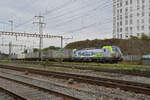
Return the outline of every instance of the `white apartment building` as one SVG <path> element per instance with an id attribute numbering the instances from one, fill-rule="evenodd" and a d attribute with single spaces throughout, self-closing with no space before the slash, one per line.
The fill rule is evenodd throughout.
<path id="1" fill-rule="evenodd" d="M 113 38 L 127 39 L 131 37 L 129 36 L 136 36 L 140 37 L 142 34 L 146 34 L 150 36 L 150 0 L 113 0 Z"/>

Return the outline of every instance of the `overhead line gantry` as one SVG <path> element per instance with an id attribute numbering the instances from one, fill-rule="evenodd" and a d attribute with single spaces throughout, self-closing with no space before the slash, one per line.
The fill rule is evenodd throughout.
<path id="1" fill-rule="evenodd" d="M 67 39 L 73 39 L 73 37 L 71 38 L 66 38 L 62 36 L 57 35 L 43 34 L 32 33 L 31 35 L 31 33 L 27 33 L 23 32 L 25 33 L 21 32 L 10 32 L 4 31 L 0 31 L 0 36 L 3 35 L 13 36 L 20 37 L 27 37 L 40 38 L 57 38 L 61 39 L 61 50 L 63 47 L 63 40 L 67 40 L 65 39 L 69 40 Z M 10 55 L 11 55 L 11 54 L 10 53 Z"/>
<path id="2" fill-rule="evenodd" d="M 21 32 L 10 32 L 4 31 L 0 31 L 0 35 L 4 35 L 15 36 L 20 37 L 18 36 L 23 37 L 28 37 L 41 38 L 61 38 L 61 36 L 51 35 L 47 34 L 43 34 L 31 33 L 33 34 L 29 33 L 27 33 L 23 32 L 25 33 Z"/>

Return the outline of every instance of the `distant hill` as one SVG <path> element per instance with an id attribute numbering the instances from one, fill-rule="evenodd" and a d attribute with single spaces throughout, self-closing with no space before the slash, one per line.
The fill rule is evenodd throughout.
<path id="1" fill-rule="evenodd" d="M 79 49 L 84 48 L 97 47 L 101 47 L 107 45 L 116 46 L 120 47 L 120 48 L 124 55 L 137 55 L 150 54 L 150 39 L 138 39 L 133 37 L 133 38 L 128 40 L 122 39 L 114 39 L 98 40 L 99 39 L 91 40 L 79 41 L 68 44 L 65 48 L 66 48 L 75 49 L 73 48 Z"/>

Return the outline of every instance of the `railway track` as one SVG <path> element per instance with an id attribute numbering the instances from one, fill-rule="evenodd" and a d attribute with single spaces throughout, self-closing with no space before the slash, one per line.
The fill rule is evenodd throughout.
<path id="1" fill-rule="evenodd" d="M 14 79 L 9 77 L 5 77 L 4 75 L 0 75 L 1 87 L 5 88 L 5 90 L 6 88 L 8 93 L 9 91 L 9 95 L 11 92 L 11 95 L 14 95 L 17 99 L 14 100 L 80 100 L 80 99 L 64 94 L 54 91 L 38 86 L 31 83 L 29 83 L 22 81 Z M 12 94 L 12 92 L 13 92 L 15 93 Z"/>
<path id="2" fill-rule="evenodd" d="M 30 73 L 38 74 L 42 75 L 51 76 L 58 78 L 65 79 L 72 79 L 77 82 L 87 83 L 90 84 L 94 85 L 103 86 L 111 88 L 120 88 L 122 90 L 138 93 L 150 95 L 150 84 L 139 83 L 135 82 L 126 81 L 113 79 L 104 78 L 89 76 L 75 74 L 69 73 L 60 72 L 56 71 L 44 70 L 32 68 L 21 67 L 20 65 L 20 67 L 9 65 L 0 65 L 0 68 L 10 69 L 18 71 L 22 71 L 24 72 L 26 71 Z"/>
<path id="3" fill-rule="evenodd" d="M 22 65 L 22 63 L 27 64 L 34 64 L 39 65 L 40 64 L 44 66 L 51 66 L 52 68 L 52 66 L 56 67 L 60 67 L 69 68 L 83 70 L 91 70 L 96 72 L 100 72 L 115 73 L 127 75 L 137 76 L 150 78 L 150 71 L 146 71 L 134 70 L 124 70 L 114 69 L 110 69 L 106 68 L 108 69 L 104 68 L 95 68 L 83 67 L 79 67 L 82 65 L 71 65 L 57 64 L 48 64 L 44 63 L 32 62 L 21 62 Z"/>
<path id="4" fill-rule="evenodd" d="M 25 98 L 18 95 L 4 88 L 0 87 L 0 93 L 1 91 L 0 96 L 0 100 L 27 100 Z"/>

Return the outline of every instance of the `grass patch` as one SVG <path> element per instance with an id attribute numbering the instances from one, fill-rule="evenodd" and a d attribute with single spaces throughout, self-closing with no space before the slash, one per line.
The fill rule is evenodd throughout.
<path id="1" fill-rule="evenodd" d="M 86 63 L 72 62 L 62 62 L 62 64 L 71 65 L 78 65 L 82 67 L 93 68 L 104 68 L 113 69 L 128 70 L 143 70 L 150 71 L 150 66 L 138 65 L 134 65 L 120 64 L 108 64 L 94 63 Z M 72 71 L 72 70 L 74 71 L 75 69 L 68 68 L 64 68 L 46 66 L 47 69 L 59 70 L 64 71 L 64 70 L 67 71 Z M 16 64 L 22 62 L 20 61 L 15 61 L 1 60 L 0 63 L 5 63 L 9 64 L 12 63 Z M 30 66 L 38 68 L 45 68 L 41 65 L 26 64 L 18 64 L 21 65 L 26 66 Z M 61 63 L 55 62 L 49 62 L 47 63 L 54 64 L 59 64 Z M 40 62 L 38 61 L 24 61 L 27 62 Z"/>
<path id="2" fill-rule="evenodd" d="M 5 63 L 10 64 L 18 65 L 19 67 L 19 65 L 22 66 L 27 67 L 31 67 L 43 69 L 53 70 L 58 71 L 62 71 L 73 72 L 77 72 L 86 73 L 89 71 L 84 71 L 76 69 L 68 68 L 60 67 L 46 66 L 41 65 L 27 64 L 22 64 L 14 62 L 7 62 L 7 61 L 2 63 L 7 64 Z"/>
<path id="3" fill-rule="evenodd" d="M 61 64 L 74 65 L 81 65 L 81 67 L 96 68 L 102 68 L 115 69 L 130 70 L 140 70 L 145 69 L 146 70 L 150 70 L 150 66 L 138 65 L 134 65 L 120 64 L 109 64 L 95 63 L 85 63 L 71 62 L 64 62 Z M 57 63 L 55 62 L 48 62 L 51 63 Z"/>

